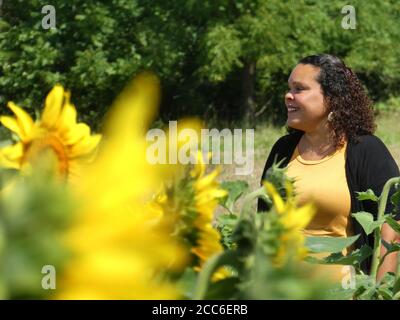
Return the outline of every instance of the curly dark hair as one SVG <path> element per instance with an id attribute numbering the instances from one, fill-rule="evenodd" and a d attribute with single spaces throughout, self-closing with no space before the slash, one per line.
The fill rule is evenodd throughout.
<path id="1" fill-rule="evenodd" d="M 332 116 L 329 122 L 333 132 L 333 140 L 336 148 L 342 146 L 344 142 L 343 138 L 358 141 L 361 135 L 370 134 L 374 134 L 376 127 L 372 103 L 355 73 L 338 58 L 332 55 L 326 54 L 321 54 L 317 55 L 313 55 L 303 58 L 298 62 L 301 64 L 309 64 L 320 68 L 319 76 L 316 80 L 320 83 L 323 93 L 325 102 L 329 112 L 332 112 Z"/>

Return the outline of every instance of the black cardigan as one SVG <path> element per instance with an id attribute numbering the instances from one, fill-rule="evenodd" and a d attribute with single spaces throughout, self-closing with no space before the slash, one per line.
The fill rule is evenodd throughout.
<path id="1" fill-rule="evenodd" d="M 361 211 L 366 211 L 372 213 L 376 220 L 378 209 L 377 203 L 372 201 L 358 201 L 356 192 L 372 189 L 378 197 L 381 193 L 384 185 L 388 179 L 400 176 L 399 169 L 390 153 L 382 141 L 377 137 L 373 135 L 365 135 L 359 137 L 359 141 L 351 140 L 348 143 L 346 153 L 346 162 L 345 167 L 347 183 L 350 191 L 351 201 L 351 212 L 354 213 Z M 267 160 L 263 173 L 261 181 L 265 179 L 267 170 L 271 167 L 275 159 L 278 161 L 283 160 L 281 167 L 286 167 L 303 133 L 303 132 L 296 131 L 280 138 L 273 146 Z M 351 216 L 355 234 L 361 234 L 354 247 L 359 248 L 366 243 L 373 248 L 373 234 L 367 236 L 364 232 L 361 225 Z M 258 199 L 258 211 L 266 211 L 266 204 L 262 199 Z M 369 259 L 363 263 L 362 268 L 365 272 L 369 271 L 371 259 Z M 394 209 L 389 197 L 388 203 L 385 212 L 389 212 Z M 396 207 L 397 217 L 395 218 L 400 219 L 400 210 Z M 392 187 L 390 194 L 391 195 L 395 192 Z"/>

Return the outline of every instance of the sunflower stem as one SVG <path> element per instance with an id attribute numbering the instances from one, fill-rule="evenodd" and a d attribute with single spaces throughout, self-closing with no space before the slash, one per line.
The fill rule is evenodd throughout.
<path id="1" fill-rule="evenodd" d="M 230 264 L 231 261 L 234 254 L 230 251 L 227 251 L 216 254 L 207 260 L 199 274 L 193 296 L 193 300 L 201 300 L 205 298 L 207 291 L 213 275 L 216 270 L 221 266 Z"/>
<path id="2" fill-rule="evenodd" d="M 374 234 L 374 243 L 372 263 L 371 268 L 371 272 L 370 274 L 372 279 L 376 281 L 379 263 L 380 257 L 380 250 L 382 242 L 381 233 L 382 225 L 375 229 Z M 383 216 L 385 212 L 387 202 L 390 190 L 393 185 L 400 182 L 400 177 L 395 177 L 397 178 L 392 178 L 387 181 L 384 186 L 380 197 L 379 198 L 379 202 L 377 221 L 379 221 Z"/>
<path id="3" fill-rule="evenodd" d="M 264 187 L 260 187 L 260 188 L 246 195 L 243 201 L 243 203 L 241 211 L 241 215 L 243 215 L 245 211 L 246 212 L 251 211 L 251 207 L 253 203 L 253 200 L 260 197 L 265 199 L 269 201 L 269 197 L 267 195 Z"/>
<path id="4" fill-rule="evenodd" d="M 395 277 L 395 281 L 398 281 L 400 278 L 400 252 L 398 252 L 397 255 L 397 265 Z"/>

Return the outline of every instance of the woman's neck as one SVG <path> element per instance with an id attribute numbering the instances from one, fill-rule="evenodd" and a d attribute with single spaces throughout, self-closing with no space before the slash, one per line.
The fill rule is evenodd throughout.
<path id="1" fill-rule="evenodd" d="M 300 141 L 299 146 L 299 152 L 303 158 L 310 160 L 318 160 L 336 151 L 335 145 L 332 136 L 332 132 L 327 128 L 321 128 L 311 132 L 305 132 Z"/>
<path id="2" fill-rule="evenodd" d="M 323 134 L 316 132 L 306 132 L 303 136 L 303 143 L 305 144 L 314 150 L 320 150 L 322 151 L 328 148 L 333 146 L 332 136 L 330 133 L 326 132 L 322 133 Z"/>

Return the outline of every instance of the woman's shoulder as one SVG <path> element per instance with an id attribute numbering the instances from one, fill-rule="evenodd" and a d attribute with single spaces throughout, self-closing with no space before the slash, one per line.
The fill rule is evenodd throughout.
<path id="1" fill-rule="evenodd" d="M 384 183 L 389 179 L 400 175 L 399 169 L 392 155 L 382 140 L 374 135 L 370 134 L 366 135 L 360 136 L 357 143 L 349 143 L 348 155 L 347 159 L 349 166 L 355 170 L 357 177 L 360 190 L 366 190 L 370 187 L 377 194 L 381 193 Z"/>
<path id="2" fill-rule="evenodd" d="M 388 161 L 395 163 L 393 158 L 384 142 L 378 137 L 372 134 L 366 134 L 358 137 L 357 141 L 353 141 L 349 143 L 349 149 L 351 157 L 360 160 L 366 161 L 369 163 L 382 163 Z"/>
<path id="3" fill-rule="evenodd" d="M 354 149 L 360 151 L 372 152 L 377 151 L 387 150 L 387 148 L 382 140 L 378 137 L 372 134 L 365 134 L 367 135 L 362 135 L 357 137 L 357 139 L 353 139 L 349 144 Z"/>

